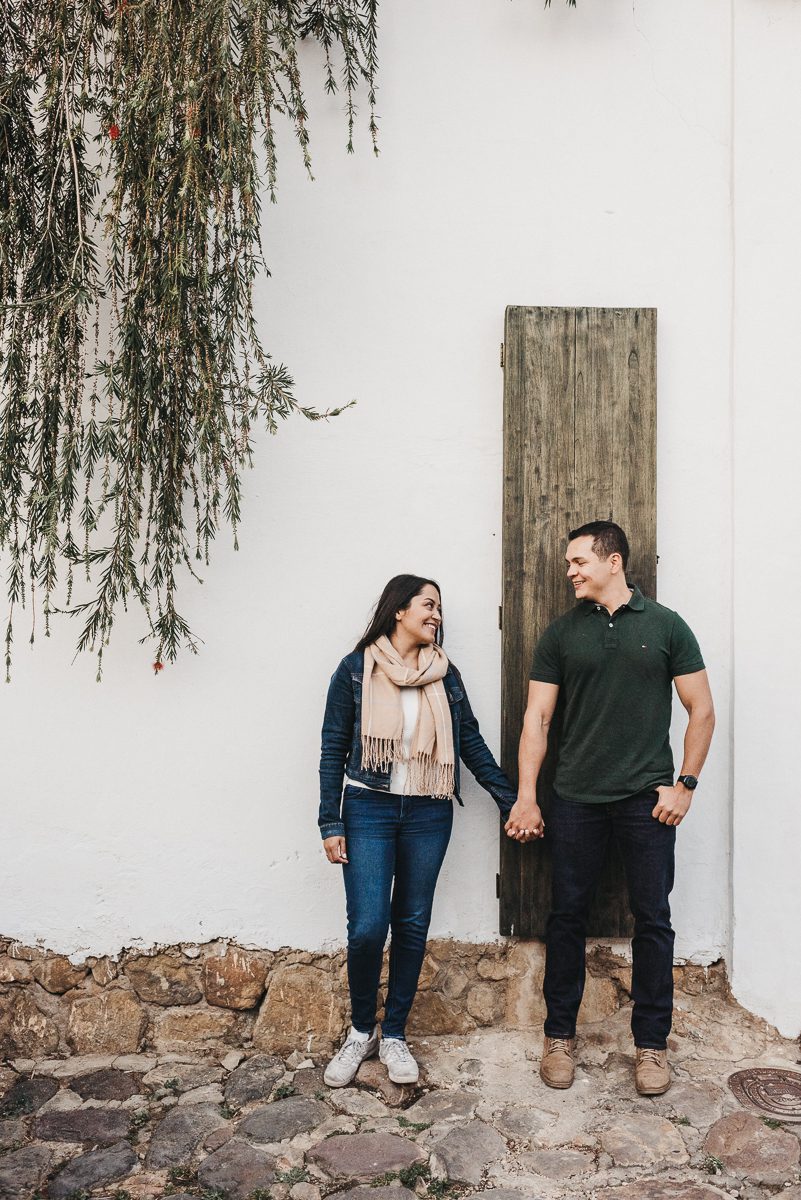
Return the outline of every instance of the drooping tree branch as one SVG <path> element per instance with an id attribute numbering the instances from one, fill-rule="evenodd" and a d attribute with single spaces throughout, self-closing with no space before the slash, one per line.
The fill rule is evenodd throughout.
<path id="1" fill-rule="evenodd" d="M 80 619 L 79 648 L 103 653 L 119 609 L 135 599 L 143 608 L 159 662 L 197 643 L 175 602 L 181 577 L 208 562 L 210 545 L 223 522 L 236 531 L 240 518 L 242 470 L 251 460 L 253 427 L 263 421 L 271 432 L 294 411 L 314 420 L 324 415 L 297 403 L 288 371 L 272 361 L 261 339 L 253 307 L 254 285 L 264 266 L 261 241 L 263 189 L 274 200 L 277 185 L 276 118 L 288 120 L 310 170 L 308 127 L 297 45 L 312 37 L 325 49 L 325 87 L 344 94 L 350 151 L 360 88 L 366 88 L 370 134 L 376 140 L 375 104 L 377 0 L 119 0 L 111 12 L 95 0 L 9 0 L 0 19 L 0 472 L 0 549 L 7 560 L 6 664 L 10 667 L 15 609 L 27 605 L 43 613 L 46 632 L 55 601 Z"/>

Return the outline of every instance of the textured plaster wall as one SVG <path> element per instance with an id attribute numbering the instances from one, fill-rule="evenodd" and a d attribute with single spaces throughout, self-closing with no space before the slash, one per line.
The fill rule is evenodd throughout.
<path id="1" fill-rule="evenodd" d="M 0 690 L 4 805 L 0 932 L 68 952 L 112 953 L 121 946 L 231 936 L 254 945 L 330 946 L 344 939 L 342 881 L 322 857 L 316 830 L 318 732 L 328 676 L 356 638 L 385 579 L 400 569 L 431 573 L 443 583 L 449 652 L 461 668 L 490 746 L 498 747 L 502 387 L 498 356 L 505 304 L 651 305 L 659 308 L 659 592 L 695 628 L 707 658 L 719 713 L 719 732 L 691 820 L 682 828 L 674 904 L 678 956 L 709 963 L 727 949 L 730 935 L 731 403 L 731 9 L 727 1 L 610 0 L 544 10 L 536 0 L 411 0 L 381 7 L 381 158 L 374 160 L 361 125 L 356 156 L 347 157 L 341 103 L 322 94 L 309 52 L 309 98 L 316 183 L 306 180 L 290 138 L 282 141 L 280 203 L 265 208 L 265 241 L 272 277 L 260 289 L 259 308 L 267 343 L 294 371 L 303 401 L 325 407 L 358 397 L 358 407 L 325 426 L 291 423 L 273 440 L 262 439 L 246 489 L 240 553 L 220 542 L 204 587 L 186 586 L 183 605 L 206 644 L 155 679 L 137 615 L 121 622 L 99 687 L 89 659 L 71 665 L 74 630 L 61 628 L 31 654 L 19 630 L 13 686 Z M 496 937 L 497 830 L 493 803 L 470 781 L 438 891 L 432 933 L 477 941 Z M 774 793 L 761 839 L 781 838 L 784 794 Z M 760 665 L 740 659 L 740 695 Z M 759 460 L 750 485 L 755 497 L 770 462 Z M 758 750 L 747 722 L 739 730 L 756 761 Z M 773 389 L 790 405 L 777 360 Z M 787 1026 L 789 1007 L 773 1014 Z"/>
<path id="2" fill-rule="evenodd" d="M 798 552 L 799 386 L 797 359 L 801 263 L 799 228 L 801 182 L 795 150 L 801 136 L 801 98 L 796 59 L 801 40 L 801 5 L 794 3 L 747 1 L 737 5 L 735 123 L 736 263 L 734 441 L 734 549 L 735 617 L 733 971 L 734 990 L 742 1003 L 775 1022 L 785 1034 L 796 1035 L 801 1027 L 801 885 L 798 880 L 801 831 L 798 732 L 801 727 L 801 641 L 793 619 L 801 584 Z"/>

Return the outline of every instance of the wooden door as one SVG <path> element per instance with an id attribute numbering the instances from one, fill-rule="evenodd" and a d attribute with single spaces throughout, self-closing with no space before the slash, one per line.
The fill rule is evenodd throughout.
<path id="1" fill-rule="evenodd" d="M 534 645 L 549 622 L 576 602 L 566 579 L 565 551 L 567 531 L 593 519 L 613 519 L 625 529 L 632 549 L 626 577 L 651 598 L 656 598 L 656 309 L 508 307 L 506 311 L 504 346 L 504 492 L 502 643 L 502 764 L 512 780 L 517 779 L 517 752 Z M 521 846 L 501 833 L 499 893 L 501 934 L 542 937 L 550 903 L 550 868 L 548 838 Z M 619 857 L 611 852 L 587 932 L 593 936 L 630 936 L 632 930 Z M 559 730 L 558 713 L 538 789 L 546 826 Z"/>

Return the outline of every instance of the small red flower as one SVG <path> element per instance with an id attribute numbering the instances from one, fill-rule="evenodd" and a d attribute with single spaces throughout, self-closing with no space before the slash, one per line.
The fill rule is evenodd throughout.
<path id="1" fill-rule="evenodd" d="M 121 132 L 119 126 L 115 124 L 111 124 L 108 130 L 108 135 L 112 141 L 116 141 L 119 137 Z"/>
<path id="2" fill-rule="evenodd" d="M 155 661 L 153 664 L 153 670 L 156 675 L 164 669 L 164 664 L 160 661 Z"/>

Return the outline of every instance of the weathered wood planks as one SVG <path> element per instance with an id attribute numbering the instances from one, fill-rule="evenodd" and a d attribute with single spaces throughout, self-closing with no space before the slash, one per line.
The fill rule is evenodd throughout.
<path id="1" fill-rule="evenodd" d="M 502 763 L 510 778 L 516 779 L 518 746 L 534 644 L 549 622 L 575 602 L 566 581 L 564 555 L 567 531 L 592 519 L 615 519 L 627 531 L 632 551 L 627 577 L 654 598 L 656 585 L 656 309 L 618 309 L 509 307 L 506 312 L 504 347 L 504 494 L 502 668 Z M 543 935 L 550 901 L 550 866 L 547 840 L 521 846 L 500 833 L 500 932 L 525 937 Z M 591 936 L 629 936 L 632 930 L 619 858 L 612 852 L 590 920 Z M 539 790 L 547 828 L 549 798 L 559 722 L 557 718 Z"/>

